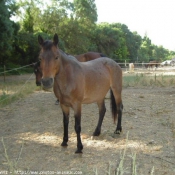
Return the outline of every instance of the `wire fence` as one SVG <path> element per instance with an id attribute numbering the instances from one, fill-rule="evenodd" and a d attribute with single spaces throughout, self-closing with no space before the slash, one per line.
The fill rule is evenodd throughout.
<path id="1" fill-rule="evenodd" d="M 129 68 L 129 66 L 130 64 L 134 64 L 134 69 L 141 68 L 147 68 L 144 66 L 151 63 L 143 63 L 145 62 L 141 63 L 131 63 L 126 62 L 124 63 L 118 63 L 121 67 L 122 68 Z M 4 66 L 4 70 L 0 72 L 0 76 L 7 73 L 19 70 L 25 68 L 32 66 L 32 65 L 36 63 L 33 63 L 31 64 L 16 68 L 8 68 L 8 69 L 7 71 L 5 67 Z M 166 67 L 168 66 L 175 67 L 168 64 L 163 65 L 160 63 L 155 63 L 159 66 L 157 67 Z"/>
<path id="2" fill-rule="evenodd" d="M 10 70 L 6 70 L 6 67 L 4 65 L 4 69 L 1 73 L 0 71 L 0 76 L 2 74 L 9 73 L 10 72 L 19 70 L 33 65 L 34 64 L 36 63 L 34 63 L 20 67 L 11 69 L 9 67 L 8 69 Z"/>
<path id="3" fill-rule="evenodd" d="M 143 72 L 150 73 L 150 71 L 167 71 L 165 72 L 170 71 L 172 72 L 175 71 L 175 66 L 169 64 L 165 64 L 163 65 L 160 63 L 155 63 L 159 66 L 153 66 L 147 67 L 145 66 L 151 63 L 143 63 L 145 62 L 139 63 L 133 63 L 126 62 L 122 63 L 118 63 L 122 69 L 124 73 L 125 72 Z M 17 75 L 17 74 L 13 72 L 20 70 L 21 69 L 25 69 L 25 71 L 24 71 L 25 73 L 29 71 L 26 70 L 27 69 L 33 65 L 34 64 L 36 63 L 31 63 L 33 64 L 30 64 L 16 68 L 8 68 L 8 70 L 7 71 L 4 65 L 4 70 L 0 72 L 0 78 L 2 75 L 5 83 L 6 79 L 6 75 L 10 72 L 11 72 L 11 75 Z M 30 73 L 34 71 L 32 69 L 31 67 Z M 21 75 L 21 72 L 23 71 L 19 71 L 18 74 Z M 133 64 L 133 67 L 130 65 Z"/>
<path id="4" fill-rule="evenodd" d="M 5 96 L 5 98 L 1 99 L 0 102 L 1 103 L 6 100 L 13 97 L 14 96 L 20 92 L 25 88 L 27 84 L 34 76 L 34 72 L 31 72 L 33 73 L 28 76 L 30 77 L 26 77 L 25 75 L 25 81 L 19 88 L 18 86 L 18 90 L 13 94 L 9 96 Z M 26 68 L 33 65 L 34 64 L 30 64 L 28 65 L 22 66 L 17 68 L 11 69 L 6 71 L 4 67 L 4 71 L 2 72 L 0 72 L 0 77 L 3 73 L 4 81 L 5 83 L 6 78 L 6 73 L 22 69 Z M 13 79 L 17 80 L 19 79 L 15 78 Z"/>

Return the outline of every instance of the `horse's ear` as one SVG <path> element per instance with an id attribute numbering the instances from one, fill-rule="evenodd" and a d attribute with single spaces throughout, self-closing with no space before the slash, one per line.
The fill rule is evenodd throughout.
<path id="1" fill-rule="evenodd" d="M 43 38 L 39 35 L 38 36 L 38 43 L 42 46 L 44 42 Z"/>
<path id="2" fill-rule="evenodd" d="M 59 39 L 57 34 L 55 34 L 53 40 L 54 45 L 57 46 L 59 42 Z"/>

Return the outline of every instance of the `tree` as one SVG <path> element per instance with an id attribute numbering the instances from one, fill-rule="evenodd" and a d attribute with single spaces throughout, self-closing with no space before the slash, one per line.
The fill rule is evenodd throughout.
<path id="1" fill-rule="evenodd" d="M 21 0 L 18 2 L 18 6 L 20 7 L 18 11 L 17 16 L 19 19 L 20 24 L 21 26 L 21 30 L 31 33 L 33 33 L 38 30 L 38 22 L 40 21 L 41 13 L 40 7 L 42 3 L 40 1 L 32 0 Z"/>
<path id="2" fill-rule="evenodd" d="M 59 33 L 59 36 L 63 31 L 64 26 L 63 26 L 65 21 L 66 21 L 68 17 L 67 8 L 69 8 L 69 3 L 67 4 L 65 0 L 60 1 L 56 1 L 52 0 L 50 5 L 48 5 L 46 9 L 43 10 L 42 15 L 38 18 L 37 22 L 39 25 L 40 30 L 46 33 L 53 34 L 57 32 Z"/>
<path id="3" fill-rule="evenodd" d="M 37 36 L 39 33 L 43 35 L 45 39 L 52 39 L 54 33 L 57 33 L 59 37 L 59 48 L 70 54 L 75 55 L 90 51 L 94 51 L 103 52 L 103 53 L 119 62 L 123 62 L 126 60 L 130 62 L 141 61 L 147 62 L 151 59 L 161 59 L 163 60 L 171 55 L 175 55 L 174 52 L 170 52 L 162 47 L 156 46 L 152 44 L 150 39 L 146 36 L 143 38 L 135 32 L 131 32 L 125 24 L 116 23 L 110 24 L 106 23 L 96 24 L 97 20 L 97 10 L 95 0 L 74 0 L 73 2 L 69 2 L 69 0 L 52 0 L 48 1 L 36 0 L 19 0 L 17 5 L 21 8 L 16 12 L 16 6 L 13 0 L 0 0 L 0 8 L 1 12 L 0 21 L 0 47 L 1 51 L 0 56 L 0 61 L 4 63 L 7 57 L 9 61 L 23 65 L 36 61 L 39 50 L 37 40 Z M 19 24 L 11 21 L 10 18 L 13 13 L 20 19 Z"/>
<path id="4" fill-rule="evenodd" d="M 159 62 L 166 60 L 168 58 L 169 52 L 167 49 L 163 48 L 163 46 L 159 46 L 153 45 L 153 55 L 152 53 L 153 58 Z"/>
<path id="5" fill-rule="evenodd" d="M 139 50 L 138 55 L 140 62 L 148 62 L 152 60 L 153 60 L 153 51 L 152 53 L 153 49 L 153 46 L 150 39 L 147 37 L 147 36 L 146 34 L 142 40 L 142 43 Z"/>
<path id="6" fill-rule="evenodd" d="M 102 23 L 100 24 L 98 24 L 95 31 L 94 32 L 94 37 L 93 42 L 96 43 L 97 50 L 106 54 L 107 56 L 112 58 L 118 61 L 124 61 L 126 58 L 128 53 L 127 50 L 126 45 L 126 41 L 123 37 L 123 33 L 122 30 L 115 25 L 114 24 Z"/>
<path id="7" fill-rule="evenodd" d="M 0 0 L 0 62 L 3 66 L 7 60 L 7 56 L 9 56 L 12 49 L 13 36 L 14 28 L 14 22 L 10 19 L 13 13 L 13 11 L 11 11 L 15 9 L 15 7 L 14 2 L 11 0 Z"/>
<path id="8" fill-rule="evenodd" d="M 141 38 L 137 33 L 138 32 L 131 32 L 128 27 L 129 26 L 127 26 L 124 24 L 118 23 L 114 23 L 116 24 L 112 24 L 114 25 L 119 28 L 120 28 L 123 33 L 122 37 L 124 38 L 126 42 L 125 43 L 125 44 L 127 48 L 128 53 L 127 57 L 128 57 L 127 59 L 131 62 L 135 62 L 137 58 L 138 54 L 138 50 L 140 47 L 142 39 Z"/>
<path id="9" fill-rule="evenodd" d="M 83 25 L 91 27 L 91 25 L 95 24 L 95 23 L 97 20 L 97 10 L 96 5 L 94 0 L 74 0 L 74 14 L 75 18 L 83 23 Z"/>

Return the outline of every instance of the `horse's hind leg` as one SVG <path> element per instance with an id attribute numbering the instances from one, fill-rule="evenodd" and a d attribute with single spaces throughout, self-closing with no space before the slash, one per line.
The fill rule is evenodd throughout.
<path id="1" fill-rule="evenodd" d="M 114 133 L 116 134 L 120 134 L 122 130 L 121 121 L 122 123 L 122 114 L 123 106 L 121 97 L 121 93 L 120 89 L 118 92 L 117 88 L 112 88 L 111 95 L 111 106 L 114 119 L 115 122 L 116 118 L 118 118 L 117 125 L 116 129 Z"/>
<path id="2" fill-rule="evenodd" d="M 118 120 L 116 129 L 114 133 L 116 134 L 120 134 L 122 130 L 121 121 L 122 123 L 122 115 L 123 105 L 121 102 L 118 106 L 117 104 L 118 111 L 117 109 L 118 119 Z"/>
<path id="3" fill-rule="evenodd" d="M 99 118 L 97 126 L 93 134 L 93 136 L 99 136 L 101 132 L 101 127 L 103 120 L 106 110 L 105 103 L 104 102 L 104 98 L 103 101 L 96 103 L 98 104 L 99 112 Z"/>

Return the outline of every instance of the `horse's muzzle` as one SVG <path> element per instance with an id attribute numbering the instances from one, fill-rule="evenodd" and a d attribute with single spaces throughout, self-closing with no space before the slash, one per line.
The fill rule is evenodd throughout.
<path id="1" fill-rule="evenodd" d="M 54 79 L 52 78 L 42 78 L 41 81 L 42 86 L 44 90 L 47 90 L 53 87 L 54 81 Z"/>

